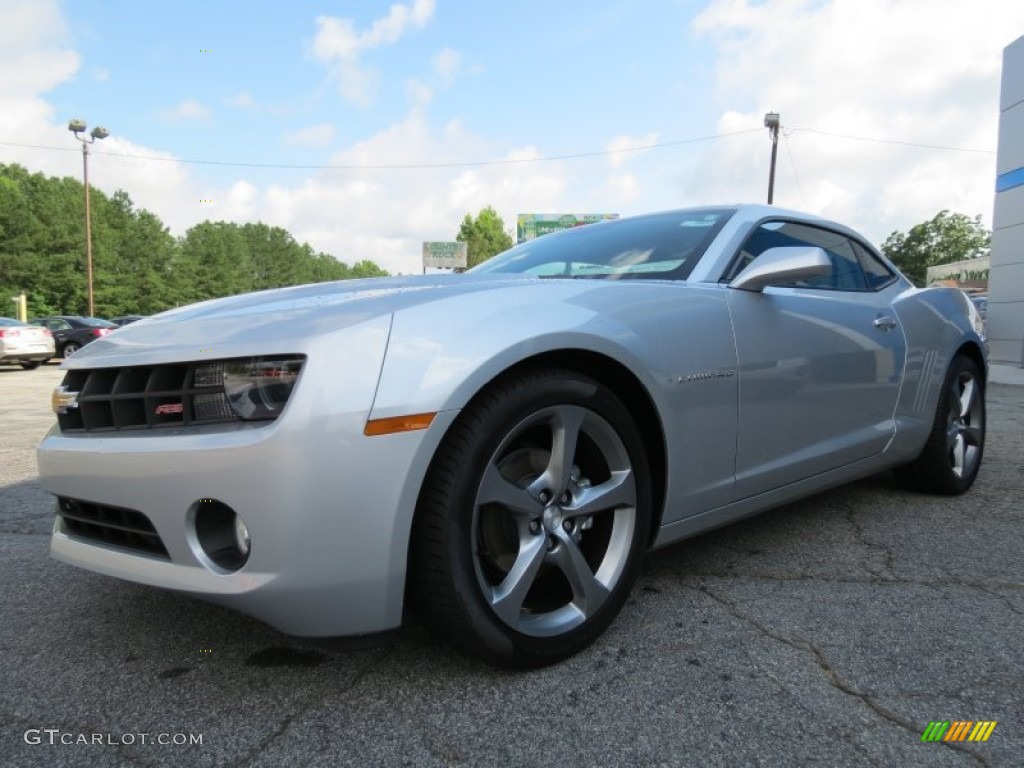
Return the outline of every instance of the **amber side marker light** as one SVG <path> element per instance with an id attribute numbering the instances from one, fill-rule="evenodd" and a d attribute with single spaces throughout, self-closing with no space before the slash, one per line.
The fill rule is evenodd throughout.
<path id="1" fill-rule="evenodd" d="M 406 415 L 402 416 L 371 420 L 367 421 L 364 431 L 364 436 L 377 436 L 403 432 L 420 430 L 428 428 L 437 413 L 424 413 L 422 414 Z"/>

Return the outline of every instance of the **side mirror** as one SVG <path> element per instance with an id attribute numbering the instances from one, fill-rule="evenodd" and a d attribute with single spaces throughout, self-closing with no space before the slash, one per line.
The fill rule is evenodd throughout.
<path id="1" fill-rule="evenodd" d="M 772 247 L 759 255 L 729 284 L 730 288 L 759 292 L 769 285 L 778 285 L 816 278 L 830 273 L 832 269 L 831 261 L 823 249 L 811 246 Z"/>

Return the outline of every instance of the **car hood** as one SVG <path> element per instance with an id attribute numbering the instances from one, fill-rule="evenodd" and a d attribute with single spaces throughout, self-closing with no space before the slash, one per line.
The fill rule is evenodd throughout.
<path id="1" fill-rule="evenodd" d="M 283 288 L 206 301 L 172 310 L 135 322 L 85 346 L 64 364 L 65 369 L 133 364 L 151 364 L 173 360 L 194 359 L 201 354 L 217 354 L 209 347 L 213 345 L 234 354 L 268 354 L 304 351 L 304 340 L 341 330 L 408 307 L 466 294 L 541 282 L 535 277 L 511 275 L 430 275 L 405 277 L 357 279 Z"/>

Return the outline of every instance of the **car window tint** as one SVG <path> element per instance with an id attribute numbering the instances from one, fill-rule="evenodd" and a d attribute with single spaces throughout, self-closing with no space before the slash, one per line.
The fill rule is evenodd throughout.
<path id="1" fill-rule="evenodd" d="M 869 289 L 877 290 L 894 281 L 896 277 L 895 273 L 874 254 L 854 241 L 854 247 L 858 255 Z"/>
<path id="2" fill-rule="evenodd" d="M 750 235 L 741 248 L 736 262 L 727 279 L 732 279 L 764 251 L 776 247 L 813 246 L 822 248 L 832 263 L 831 274 L 793 284 L 794 287 L 854 291 L 863 291 L 867 289 L 867 281 L 852 243 L 845 235 L 823 228 L 788 222 L 775 221 L 762 224 Z"/>

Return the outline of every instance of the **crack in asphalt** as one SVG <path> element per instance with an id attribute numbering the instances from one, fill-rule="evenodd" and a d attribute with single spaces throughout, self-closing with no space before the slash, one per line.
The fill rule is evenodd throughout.
<path id="1" fill-rule="evenodd" d="M 772 581 L 777 582 L 818 582 L 826 584 L 866 584 L 892 586 L 951 587 L 963 587 L 985 591 L 1000 597 L 1005 597 L 989 590 L 999 589 L 1024 592 L 1024 584 L 1015 582 L 989 581 L 985 582 L 973 581 L 966 581 L 954 578 L 919 579 L 901 577 L 885 578 L 869 578 L 865 579 L 834 577 L 806 574 L 782 574 L 774 573 L 752 574 L 740 574 L 718 571 L 705 570 L 688 572 L 680 577 L 684 579 L 701 578 L 715 578 L 740 582 Z"/>
<path id="2" fill-rule="evenodd" d="M 814 718 L 820 713 L 806 705 L 785 682 L 759 664 L 757 659 L 749 652 L 749 646 L 744 645 L 744 652 L 752 667 L 757 666 L 765 676 L 776 684 L 778 692 L 786 696 L 793 705 L 806 712 Z M 862 745 L 854 740 L 851 730 L 845 727 L 839 727 L 837 732 L 841 741 L 856 750 L 865 759 L 875 766 L 885 766 L 886 764 L 876 758 Z M 833 737 L 830 732 L 829 737 Z"/>
<path id="3" fill-rule="evenodd" d="M 766 637 L 794 649 L 811 655 L 831 686 L 842 693 L 858 700 L 882 719 L 908 732 L 916 738 L 920 738 L 920 730 L 917 725 L 872 699 L 869 695 L 858 690 L 841 676 L 830 663 L 822 650 L 809 640 L 791 638 L 774 631 L 755 619 L 743 613 L 736 604 L 711 590 L 707 585 L 702 584 L 694 588 L 725 608 L 727 612 L 735 618 L 749 625 Z M 985 758 L 958 744 L 950 742 L 937 742 L 949 749 L 960 752 L 974 759 L 978 764 L 987 768 L 990 764 Z"/>
<path id="4" fill-rule="evenodd" d="M 235 766 L 245 766 L 250 765 L 252 761 L 289 730 L 293 723 L 298 721 L 325 701 L 329 696 L 336 695 L 344 696 L 356 688 L 368 675 L 372 670 L 380 665 L 394 650 L 393 646 L 389 646 L 382 649 L 359 668 L 350 681 L 340 689 L 333 689 L 325 690 L 314 696 L 295 712 L 287 714 L 277 725 L 274 730 L 243 755 L 230 765 Z"/>
<path id="5" fill-rule="evenodd" d="M 863 526 L 855 519 L 856 509 L 849 503 L 838 503 L 839 508 L 843 511 L 843 519 L 851 526 L 857 544 L 866 551 L 866 555 L 861 564 L 864 570 L 881 581 L 899 581 L 894 571 L 894 554 L 890 548 L 870 541 Z M 881 553 L 883 558 L 882 573 L 875 569 L 868 561 L 872 553 Z"/>

